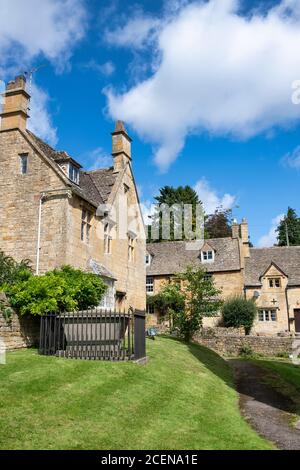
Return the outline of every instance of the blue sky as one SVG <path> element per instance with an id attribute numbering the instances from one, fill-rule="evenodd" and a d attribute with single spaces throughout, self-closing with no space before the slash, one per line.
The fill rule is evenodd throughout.
<path id="1" fill-rule="evenodd" d="M 232 208 L 235 218 L 248 218 L 252 243 L 262 246 L 274 243 L 274 227 L 289 205 L 300 212 L 299 193 L 300 150 L 300 105 L 291 103 L 292 84 L 300 78 L 300 4 L 296 0 L 264 1 L 212 0 L 208 1 L 162 0 L 141 1 L 121 0 L 29 0 L 21 3 L 17 0 L 0 0 L 0 79 L 7 80 L 20 72 L 42 64 L 47 65 L 35 73 L 32 91 L 31 128 L 59 149 L 65 149 L 88 169 L 110 164 L 111 133 L 116 118 L 123 119 L 133 140 L 133 166 L 142 202 L 147 206 L 162 185 L 191 185 L 197 189 L 209 213 L 219 204 Z"/>

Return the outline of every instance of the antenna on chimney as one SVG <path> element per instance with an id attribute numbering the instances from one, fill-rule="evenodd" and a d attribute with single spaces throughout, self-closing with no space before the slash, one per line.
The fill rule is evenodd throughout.
<path id="1" fill-rule="evenodd" d="M 32 87 L 33 75 L 39 70 L 47 66 L 48 65 L 44 64 L 39 66 L 38 66 L 28 71 L 25 71 L 23 72 L 27 80 L 29 77 L 29 83 L 28 92 L 31 97 Z M 30 109 L 29 107 L 28 109 Z"/>

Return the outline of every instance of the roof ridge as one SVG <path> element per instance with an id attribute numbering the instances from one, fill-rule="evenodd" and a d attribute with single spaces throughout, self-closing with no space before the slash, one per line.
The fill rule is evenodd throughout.
<path id="1" fill-rule="evenodd" d="M 82 172 L 88 175 L 101 171 L 109 171 L 113 169 L 112 165 L 111 167 L 106 167 L 93 170 L 83 170 Z"/>

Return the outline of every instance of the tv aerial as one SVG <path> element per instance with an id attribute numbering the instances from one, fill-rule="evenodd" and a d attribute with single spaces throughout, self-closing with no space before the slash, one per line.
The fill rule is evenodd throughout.
<path id="1" fill-rule="evenodd" d="M 33 75 L 39 70 L 47 66 L 46 64 L 42 64 L 42 65 L 36 67 L 30 70 L 26 71 L 23 72 L 26 78 L 27 79 L 29 80 L 28 91 L 29 95 L 31 96 L 32 89 Z"/>

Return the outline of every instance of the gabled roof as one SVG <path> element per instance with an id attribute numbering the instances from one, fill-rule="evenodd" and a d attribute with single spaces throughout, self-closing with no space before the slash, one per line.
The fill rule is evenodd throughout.
<path id="1" fill-rule="evenodd" d="M 147 250 L 151 257 L 151 264 L 147 268 L 147 275 L 170 275 L 182 272 L 190 265 L 202 266 L 210 272 L 235 271 L 240 270 L 240 263 L 239 244 L 238 239 L 226 238 L 210 239 L 206 241 L 215 252 L 214 261 L 209 263 L 201 263 L 201 247 L 194 245 L 198 249 L 190 250 L 191 245 L 183 241 L 152 243 L 147 245 Z"/>
<path id="2" fill-rule="evenodd" d="M 112 167 L 97 170 L 89 172 L 81 171 L 79 185 L 76 184 L 69 180 L 70 184 L 79 196 L 87 200 L 96 207 L 100 204 L 104 204 L 106 203 L 115 183 L 117 176 Z M 28 134 L 37 146 L 46 157 L 50 159 L 59 167 L 59 162 L 66 161 L 71 161 L 80 168 L 82 166 L 64 151 L 57 151 L 31 132 L 27 130 Z"/>
<path id="3" fill-rule="evenodd" d="M 295 286 L 300 285 L 300 246 L 290 247 L 282 247 L 260 248 L 250 248 L 250 257 L 246 260 L 245 273 L 245 286 L 261 286 L 261 278 L 269 268 L 272 263 L 288 276 L 288 286 Z"/>

